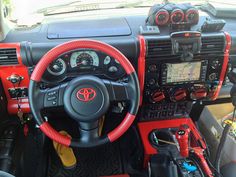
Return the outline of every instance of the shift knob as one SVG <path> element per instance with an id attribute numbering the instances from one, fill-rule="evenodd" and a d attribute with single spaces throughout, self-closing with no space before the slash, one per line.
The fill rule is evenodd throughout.
<path id="1" fill-rule="evenodd" d="M 190 129 L 188 127 L 182 126 L 178 129 L 180 130 L 177 130 L 175 135 L 177 140 L 179 144 L 180 149 L 180 153 L 182 157 L 188 157 L 189 155 L 189 137 Z"/>

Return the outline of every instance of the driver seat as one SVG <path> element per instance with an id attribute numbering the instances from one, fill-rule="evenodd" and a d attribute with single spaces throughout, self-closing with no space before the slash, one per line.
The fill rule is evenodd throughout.
<path id="1" fill-rule="evenodd" d="M 0 177 L 16 177 L 6 172 L 0 170 Z"/>

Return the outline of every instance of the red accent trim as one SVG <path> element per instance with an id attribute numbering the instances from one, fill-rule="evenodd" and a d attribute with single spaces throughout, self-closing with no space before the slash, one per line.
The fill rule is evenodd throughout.
<path id="1" fill-rule="evenodd" d="M 8 99 L 8 112 L 11 114 L 17 114 L 18 110 L 18 101 L 14 99 Z M 28 113 L 30 112 L 30 108 L 28 98 L 23 98 L 21 99 L 20 97 L 19 101 L 21 109 L 22 112 L 24 113 Z"/>
<path id="2" fill-rule="evenodd" d="M 229 33 L 225 32 L 223 33 L 225 33 L 226 43 L 224 54 L 224 58 L 221 72 L 220 76 L 219 83 L 214 94 L 212 98 L 212 100 L 216 100 L 218 96 L 221 89 L 222 85 L 224 81 L 227 70 L 227 68 L 229 60 L 229 55 L 231 44 L 231 37 Z"/>
<path id="3" fill-rule="evenodd" d="M 25 136 L 27 136 L 29 131 L 29 128 L 27 124 L 25 124 L 23 129 L 24 135 Z"/>
<path id="4" fill-rule="evenodd" d="M 194 148 L 193 147 L 195 155 L 199 158 L 201 167 L 202 167 L 204 171 L 207 176 L 208 177 L 214 177 L 214 176 L 210 168 L 209 167 L 208 163 L 207 163 L 203 154 L 203 149 L 202 149 L 198 147 Z"/>
<path id="5" fill-rule="evenodd" d="M 140 105 L 142 105 L 143 96 L 145 81 L 145 68 L 146 60 L 145 62 L 146 50 L 146 44 L 144 36 L 140 35 L 138 37 L 139 40 L 140 50 L 138 61 L 138 75 L 140 87 Z"/>
<path id="6" fill-rule="evenodd" d="M 170 16 L 168 11 L 164 9 L 162 9 L 156 13 L 155 20 L 156 25 L 163 25 L 167 24 L 167 23 L 169 20 L 169 16 Z M 161 14 L 166 15 L 167 15 L 167 19 L 166 17 L 165 21 L 161 22 L 159 22 L 158 17 L 159 15 L 163 15 Z"/>
<path id="7" fill-rule="evenodd" d="M 18 110 L 18 102 L 16 99 L 12 99 L 9 94 L 8 89 L 13 87 L 12 83 L 7 80 L 8 77 L 14 74 L 19 75 L 24 77 L 19 86 L 19 87 L 24 88 L 28 88 L 29 82 L 29 78 L 28 71 L 27 67 L 23 65 L 21 56 L 20 55 L 20 43 L 0 43 L 0 48 L 16 48 L 16 52 L 19 64 L 16 65 L 12 65 L 0 66 L 0 75 L 4 89 L 8 103 L 7 108 L 9 113 L 12 114 L 16 114 Z M 30 112 L 30 108 L 29 103 L 27 98 L 20 98 L 19 100 L 21 108 L 24 113 L 28 113 Z"/>
<path id="8" fill-rule="evenodd" d="M 132 65 L 126 57 L 119 51 L 115 48 L 105 43 L 98 41 L 94 40 L 90 40 L 86 39 L 88 40 L 76 40 L 64 43 L 55 47 L 46 53 L 38 63 L 35 68 L 31 76 L 31 79 L 37 82 L 39 82 L 44 72 L 51 62 L 57 58 L 60 55 L 66 52 L 77 49 L 87 48 L 96 50 L 101 51 L 109 55 L 118 60 L 118 61 L 123 67 L 127 74 L 132 74 L 130 73 L 136 72 L 135 71 Z"/>
<path id="9" fill-rule="evenodd" d="M 177 14 L 177 13 L 181 13 L 182 17 L 180 22 L 183 22 L 184 20 L 184 16 L 185 18 L 184 12 L 180 9 L 176 9 L 171 13 L 170 20 L 172 24 L 175 24 L 175 22 L 173 22 L 173 16 Z"/>
<path id="10" fill-rule="evenodd" d="M 88 102 L 93 100 L 96 96 L 96 91 L 94 89 L 90 88 L 83 88 L 79 90 L 78 91 L 76 95 L 76 96 L 78 99 L 79 100 L 84 102 Z"/>
<path id="11" fill-rule="evenodd" d="M 206 145 L 202 139 L 202 138 L 194 124 L 190 118 L 179 118 L 177 119 L 168 120 L 156 121 L 144 122 L 138 123 L 138 126 L 141 138 L 143 143 L 144 149 L 145 159 L 144 166 L 147 167 L 147 162 L 148 162 L 147 158 L 151 156 L 150 155 L 156 154 L 157 152 L 157 150 L 150 144 L 149 139 L 149 135 L 152 130 L 157 129 L 174 128 L 178 128 L 182 125 L 188 125 L 195 140 L 201 143 L 202 148 L 205 149 L 206 149 Z"/>
<path id="12" fill-rule="evenodd" d="M 108 137 L 110 141 L 110 142 L 114 142 L 116 140 L 126 132 L 133 122 L 136 116 L 129 113 L 127 113 L 126 116 L 120 124 L 120 125 L 113 130 L 109 133 L 108 132 Z"/>
<path id="13" fill-rule="evenodd" d="M 67 136 L 61 134 L 51 127 L 49 123 L 47 122 L 43 122 L 45 123 L 41 124 L 39 128 L 40 128 L 43 133 L 53 140 L 61 144 L 66 146 L 70 146 L 71 142 L 71 138 Z"/>

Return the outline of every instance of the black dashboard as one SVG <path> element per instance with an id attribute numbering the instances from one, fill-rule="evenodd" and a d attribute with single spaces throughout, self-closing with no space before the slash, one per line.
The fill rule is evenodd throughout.
<path id="1" fill-rule="evenodd" d="M 228 67 L 228 59 L 232 61 L 236 61 L 236 46 L 235 42 L 236 38 L 236 30 L 234 26 L 236 19 L 225 19 L 226 25 L 222 31 L 214 32 L 200 32 L 198 37 L 201 44 L 198 51 L 194 52 L 190 61 L 184 61 L 181 53 L 173 52 L 174 43 L 172 36 L 173 32 L 169 25 L 159 25 L 159 33 L 151 34 L 140 34 L 140 27 L 146 26 L 149 8 L 140 8 L 133 11 L 140 11 L 139 15 L 133 14 L 132 9 L 129 14 L 121 15 L 114 17 L 94 19 L 79 19 L 79 13 L 73 14 L 73 19 L 67 18 L 54 17 L 46 19 L 43 23 L 32 28 L 24 29 L 15 29 L 10 31 L 2 43 L 20 43 L 20 54 L 23 64 L 29 68 L 29 75 L 43 55 L 54 47 L 65 42 L 82 38 L 98 40 L 109 44 L 121 51 L 130 61 L 139 75 L 141 75 L 140 85 L 144 104 L 168 103 L 173 103 L 185 101 L 193 102 L 199 100 L 214 100 L 218 94 L 219 88 L 223 84 Z M 93 74 L 98 76 L 116 81 L 124 79 L 125 74 L 119 63 L 113 58 L 101 52 L 88 49 L 71 51 L 60 56 L 49 66 L 44 75 L 42 81 L 48 84 L 54 84 L 72 79 L 78 75 L 87 74 Z M 192 20 L 195 24 L 191 25 L 190 29 L 186 31 L 178 31 L 187 36 L 181 37 L 177 46 L 182 45 L 180 52 L 196 47 L 193 41 L 188 39 L 191 32 L 199 32 L 204 22 L 210 18 L 217 19 L 199 9 L 199 21 Z M 231 37 L 230 54 L 229 58 L 225 59 L 224 55 L 228 45 L 227 40 L 226 31 Z M 175 11 L 172 22 L 176 22 L 179 11 Z M 181 70 L 185 70 L 186 76 L 181 75 Z M 179 68 L 179 76 L 175 76 L 177 68 Z M 183 44 L 184 39 L 188 42 Z M 140 35 L 144 41 L 140 40 Z M 143 63 L 139 61 L 143 58 Z"/>

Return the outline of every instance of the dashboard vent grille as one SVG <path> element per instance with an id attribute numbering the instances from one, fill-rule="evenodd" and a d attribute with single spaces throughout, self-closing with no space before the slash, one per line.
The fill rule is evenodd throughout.
<path id="1" fill-rule="evenodd" d="M 171 40 L 158 40 L 152 39 L 147 41 L 148 44 L 147 49 L 147 59 L 151 59 L 160 58 L 167 56 L 171 56 L 172 48 Z"/>
<path id="2" fill-rule="evenodd" d="M 15 48 L 0 48 L 0 65 L 14 65 L 19 64 L 18 61 L 16 50 Z"/>
<path id="3" fill-rule="evenodd" d="M 180 55 L 172 55 L 172 47 L 171 40 L 169 39 L 147 39 L 147 55 L 146 59 L 148 60 L 153 59 L 163 59 L 163 60 L 168 58 L 169 59 L 179 59 L 180 57 Z M 225 43 L 225 39 L 223 35 L 221 36 L 203 36 L 202 39 L 202 43 L 201 54 L 210 55 L 222 54 L 224 51 Z M 196 56 L 200 54 L 195 54 L 195 56 Z"/>
<path id="4" fill-rule="evenodd" d="M 202 37 L 202 46 L 201 53 L 217 54 L 220 53 L 224 52 L 225 42 L 224 36 L 213 36 L 209 37 L 209 36 L 207 37 Z"/>

